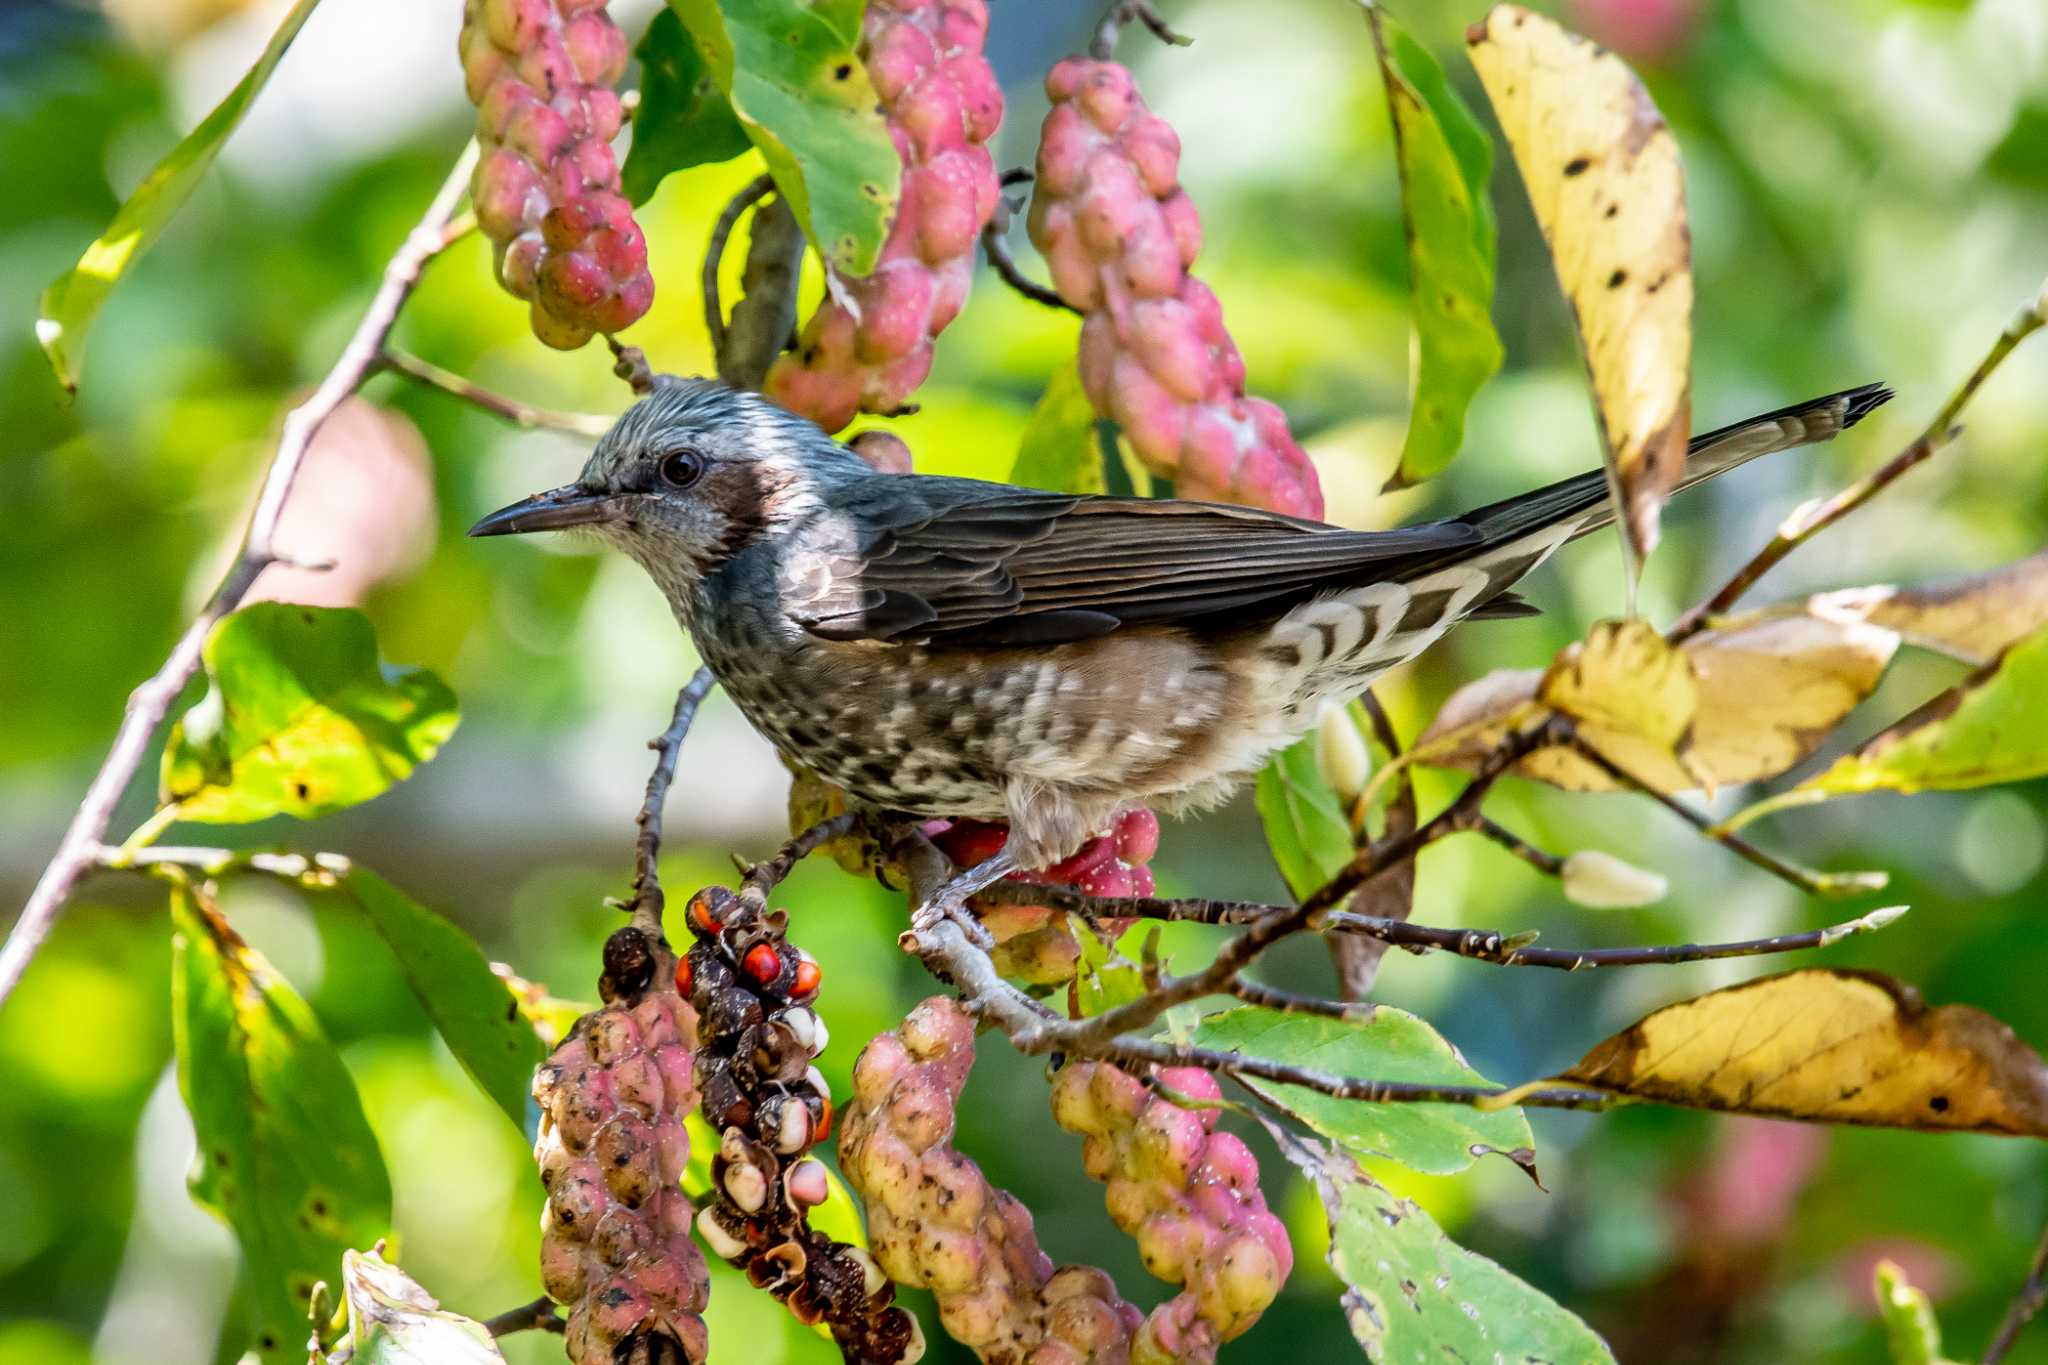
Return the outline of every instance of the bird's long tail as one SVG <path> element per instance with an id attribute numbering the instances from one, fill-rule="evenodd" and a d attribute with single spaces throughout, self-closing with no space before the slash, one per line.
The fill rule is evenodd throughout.
<path id="1" fill-rule="evenodd" d="M 1894 396 L 1884 384 L 1870 384 L 1789 406 L 1692 438 L 1688 447 L 1688 463 L 1679 488 L 1688 488 L 1763 455 L 1832 439 Z M 1484 546 L 1506 548 L 1539 532 L 1564 532 L 1540 537 L 1554 545 L 1612 524 L 1614 514 L 1605 472 L 1597 470 L 1468 513 L 1456 520 L 1479 530 Z"/>

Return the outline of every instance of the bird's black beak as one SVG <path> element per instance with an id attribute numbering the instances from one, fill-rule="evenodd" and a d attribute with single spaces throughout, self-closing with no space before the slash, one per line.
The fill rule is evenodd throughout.
<path id="1" fill-rule="evenodd" d="M 477 537 L 556 530 L 588 525 L 609 520 L 618 512 L 618 500 L 609 494 L 594 493 L 572 484 L 530 496 L 487 515 L 469 529 L 468 536 Z"/>

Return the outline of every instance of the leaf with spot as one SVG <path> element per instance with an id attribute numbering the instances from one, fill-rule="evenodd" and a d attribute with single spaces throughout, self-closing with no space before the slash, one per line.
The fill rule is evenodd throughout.
<path id="1" fill-rule="evenodd" d="M 1543 1362 L 1547 1365 L 1612 1365 L 1613 1357 L 1605 1343 L 1579 1318 L 1496 1264 L 1450 1240 L 1417 1203 L 1396 1196 L 1369 1178 L 1346 1151 L 1295 1137 L 1271 1123 L 1265 1124 L 1280 1150 L 1309 1179 L 1324 1207 L 1329 1229 L 1328 1263 L 1345 1285 L 1340 1302 L 1353 1335 L 1374 1365 L 1437 1365 L 1441 1362 Z"/>
<path id="2" fill-rule="evenodd" d="M 663 8 L 654 15 L 634 52 L 641 65 L 640 99 L 633 117 L 633 135 L 621 173 L 622 190 L 636 206 L 650 199 L 670 172 L 728 161 L 746 152 L 753 144 L 675 11 Z"/>
<path id="3" fill-rule="evenodd" d="M 424 670 L 382 670 L 369 620 L 358 611 L 260 602 L 226 617 L 211 632 L 202 654 L 211 689 L 173 728 L 161 762 L 161 798 L 183 820 L 244 824 L 281 814 L 310 819 L 372 799 L 432 757 L 458 724 L 454 695 L 438 677 Z"/>
<path id="4" fill-rule="evenodd" d="M 1549 19 L 1517 6 L 1502 3 L 1467 33 L 1468 52 L 1513 153 L 1579 332 L 1627 546 L 1636 572 L 1657 540 L 1660 508 L 1683 474 L 1690 423 L 1689 382 L 1693 288 L 1683 172 L 1675 139 L 1644 87 L 1620 58 Z"/>
<path id="5" fill-rule="evenodd" d="M 897 206 L 902 165 L 879 109 L 879 100 L 857 55 L 861 6 L 842 2 L 827 6 L 796 0 L 669 0 L 696 44 L 712 77 L 818 251 L 833 270 L 863 276 L 874 267 Z"/>
<path id="6" fill-rule="evenodd" d="M 1097 441 L 1097 414 L 1082 385 L 1077 363 L 1070 361 L 1054 373 L 1025 423 L 1009 483 L 1065 493 L 1098 494 L 1108 491 L 1102 452 Z"/>
<path id="7" fill-rule="evenodd" d="M 1495 227 L 1487 189 L 1492 167 L 1492 144 L 1447 80 L 1437 60 L 1374 4 L 1364 5 L 1387 97 L 1400 183 L 1413 321 L 1410 421 L 1398 468 L 1387 484 L 1393 490 L 1430 478 L 1448 465 L 1462 443 L 1466 412 L 1477 392 L 1499 368 L 1504 350 L 1491 320 L 1495 272 Z"/>
<path id="8" fill-rule="evenodd" d="M 102 306 L 136 261 L 150 249 L 198 185 L 299 32 L 319 0 L 298 0 L 284 17 L 256 61 L 221 102 L 150 171 L 74 267 L 51 283 L 41 298 L 35 332 L 60 383 L 74 393 L 81 375 L 85 337 Z"/>
<path id="9" fill-rule="evenodd" d="M 252 1349 L 262 1362 L 305 1362 L 310 1294 L 316 1281 L 332 1281 L 344 1252 L 390 1234 L 391 1189 L 381 1155 L 352 1079 L 306 1004 L 196 890 L 180 884 L 171 891 L 173 938 L 172 998 L 179 1085 L 196 1131 L 197 1154 L 190 1182 L 192 1197 L 228 1222 L 241 1246 Z"/>
<path id="10" fill-rule="evenodd" d="M 1323 777 L 1317 755 L 1317 738 L 1311 734 L 1276 754 L 1258 774 L 1254 796 L 1271 854 L 1290 890 L 1300 898 L 1324 884 L 1348 863 L 1354 851 L 1354 835 L 1337 796 Z"/>
<path id="11" fill-rule="evenodd" d="M 1344 1020 L 1251 1007 L 1237 1008 L 1206 1016 L 1195 1031 L 1195 1045 L 1352 1077 L 1431 1084 L 1485 1086 L 1493 1084 L 1466 1064 L 1455 1048 L 1422 1019 L 1395 1007 L 1380 1005 L 1363 1018 Z M 1385 1156 L 1426 1174 L 1447 1175 L 1464 1171 L 1483 1155 L 1500 1154 L 1535 1175 L 1534 1138 L 1519 1107 L 1490 1112 L 1459 1104 L 1378 1104 L 1334 1097 L 1296 1086 L 1241 1076 L 1242 1082 L 1270 1103 L 1359 1156 Z"/>
<path id="12" fill-rule="evenodd" d="M 1971 675 L 1794 788 L 1751 805 L 1726 822 L 1735 829 L 1769 812 L 1845 796 L 1883 790 L 1903 793 L 1963 789 L 2024 780 L 2048 774 L 2048 717 L 2040 702 L 2048 692 L 2048 630 L 2043 630 L 2013 646 L 1998 662 Z"/>
<path id="13" fill-rule="evenodd" d="M 448 1311 L 411 1278 L 377 1254 L 349 1251 L 342 1257 L 342 1281 L 348 1326 L 349 1365 L 503 1365 L 504 1357 L 482 1324 Z"/>
<path id="14" fill-rule="evenodd" d="M 1663 1008 L 1602 1043 L 1557 1080 L 1633 1098 L 1716 1111 L 1830 1123 L 2048 1137 L 2048 1064 L 2007 1026 L 1980 1010 L 1959 1003 L 1931 1008 L 1908 986 L 1878 973 L 1808 968 L 1765 977 Z"/>
<path id="15" fill-rule="evenodd" d="M 1663 792 L 1678 792 L 1706 784 L 1731 785 L 1773 777 L 1809 756 L 1877 685 L 1899 642 L 1896 634 L 1839 613 L 1820 615 L 1775 610 L 1735 619 L 1691 636 L 1678 649 L 1691 667 L 1696 706 L 1682 755 L 1662 746 L 1625 745 L 1588 727 L 1595 744 L 1638 779 Z M 1480 763 L 1535 700 L 1544 675 L 1540 670 L 1497 670 L 1461 688 L 1445 702 L 1415 747 L 1431 763 L 1470 769 Z M 1548 747 L 1531 754 L 1516 767 L 1519 774 L 1574 791 L 1616 791 L 1622 785 L 1569 748 Z"/>
<path id="16" fill-rule="evenodd" d="M 524 1132 L 531 1079 L 545 1052 L 538 1034 L 474 941 L 454 924 L 404 895 L 377 874 L 357 867 L 335 882 L 339 895 L 357 909 L 391 949 L 412 989 L 452 1053 L 484 1093 Z"/>

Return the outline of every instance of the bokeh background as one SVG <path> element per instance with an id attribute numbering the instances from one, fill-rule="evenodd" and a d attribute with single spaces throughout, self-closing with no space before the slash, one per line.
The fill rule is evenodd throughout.
<path id="1" fill-rule="evenodd" d="M 332 0 L 316 14 L 204 187 L 98 323 L 79 399 L 63 402 L 32 339 L 35 300 L 160 155 L 234 83 L 283 10 L 282 0 L 6 0 L 0 16 L 0 905 L 19 905 L 104 747 L 128 689 L 153 669 L 223 561 L 284 407 L 327 368 L 383 263 L 465 137 L 453 0 Z M 1687 159 L 1699 292 L 1695 407 L 1702 427 L 1872 378 L 1901 395 L 1845 441 L 1750 467 L 1675 509 L 1645 582 L 1645 607 L 1663 620 L 1740 561 L 1787 510 L 1896 450 L 2048 272 L 2048 8 L 2038 0 L 1574 0 L 1562 15 L 1633 59 L 1676 128 Z M 345 574 L 270 582 L 273 594 L 364 604 L 390 658 L 440 670 L 466 713 L 444 754 L 387 797 L 324 824 L 185 833 L 346 851 L 468 927 L 492 954 L 565 995 L 588 996 L 625 877 L 646 749 L 695 658 L 637 569 L 581 546 L 464 541 L 475 515 L 573 473 L 584 449 L 383 378 L 329 430 L 300 488 L 291 547 L 344 559 Z M 1401 227 L 1383 103 L 1363 22 L 1350 0 L 1169 0 L 1164 10 L 1196 43 L 1168 51 L 1134 30 L 1123 51 L 1185 141 L 1184 174 L 1209 227 L 1204 262 L 1262 393 L 1283 403 L 1318 461 L 1337 521 L 1371 527 L 1490 500 L 1587 467 L 1596 447 L 1573 336 L 1513 171 L 1496 176 L 1506 370 L 1478 399 L 1460 462 L 1427 488 L 1380 498 L 1404 429 L 1408 329 Z M 1734 1122 L 1646 1108 L 1599 1117 L 1534 1113 L 1546 1192 L 1501 1160 L 1446 1181 L 1381 1171 L 1461 1238 L 1591 1318 L 1628 1362 L 1880 1359 L 1867 1285 L 1873 1260 L 1891 1255 L 1936 1297 L 1956 1356 L 1981 1350 L 2048 1211 L 2048 1156 L 2033 1143 Z M 183 1191 L 192 1140 L 171 1073 L 165 905 L 150 884 L 92 879 L 0 1018 L 0 1363 L 201 1365 L 236 1354 L 233 1242 Z M 235 922 L 308 997 L 354 1069 L 393 1172 L 402 1262 L 450 1306 L 482 1317 L 533 1295 L 539 1192 L 524 1144 L 438 1046 L 390 960 L 357 922 L 265 884 L 237 883 L 225 902 Z M 1778 817 L 1760 836 L 1827 868 L 1886 867 L 1912 916 L 1829 957 L 1899 973 L 1937 1001 L 1970 1001 L 2048 1045 L 2044 785 L 1952 796 L 1872 797 Z M 1768 935 L 1842 917 L 1712 848 L 1634 797 L 1566 797 L 1509 781 L 1497 813 L 1550 848 L 1605 847 L 1671 876 L 1669 899 L 1642 912 L 1585 912 L 1491 845 L 1455 840 L 1424 857 L 1417 918 L 1599 944 Z M 2035 343 L 1985 390 L 1959 446 L 1772 575 L 1759 597 L 1984 568 L 2037 550 L 2048 533 L 2048 343 Z M 1650 1008 L 1758 971 L 1743 962 L 1572 976 L 1394 955 L 1380 995 L 1427 1016 L 1493 1079 L 1545 1075 Z M 1002 477 L 1029 405 L 1074 340 L 1075 320 L 1016 299 L 985 273 L 902 434 L 928 470 Z M 1037 1065 L 988 1043 L 962 1115 L 962 1144 L 1030 1204 L 1055 1256 L 1107 1265 L 1141 1302 L 1154 1293 L 1046 1111 Z M 405 347 L 534 403 L 607 414 L 626 401 L 599 346 L 565 357 L 535 343 L 474 238 L 436 264 L 398 331 Z M 827 1073 L 842 1086 L 859 1044 L 926 992 L 881 891 L 814 865 L 786 887 L 796 936 L 826 964 Z M 782 770 L 716 696 L 690 739 L 670 809 L 669 884 L 684 888 L 726 875 L 728 850 L 762 854 L 782 833 Z M 1618 549 L 1605 537 L 1573 547 L 1531 583 L 1544 618 L 1473 627 L 1395 680 L 1384 695 L 1409 735 L 1453 685 L 1491 667 L 1535 665 L 1623 600 Z M 645 214 L 661 297 L 631 338 L 669 370 L 708 368 L 693 278 L 710 220 L 752 160 L 673 176 Z M 1268 1186 L 1304 1253 L 1283 1297 L 1234 1358 L 1337 1360 L 1353 1353 L 1319 1251 L 1319 1213 L 1297 1180 L 1270 1159 Z M 1001 164 L 1030 164 L 1046 65 L 1084 40 L 1094 0 L 997 0 L 992 51 L 1011 98 Z M 1165 891 L 1278 895 L 1248 802 L 1167 832 L 1159 867 Z M 831 1360 L 834 1352 L 721 1274 L 710 1311 L 715 1361 Z M 1955 667 L 1907 650 L 1849 733 L 1866 733 L 1954 678 Z M 1482 109 L 1457 37 L 1482 6 L 1414 0 L 1396 7 Z M 1314 944 L 1274 955 L 1269 980 L 1313 990 L 1328 972 Z M 559 1359 L 553 1340 L 510 1342 L 514 1361 Z M 115 823 L 125 831 L 149 809 L 138 788 Z M 2012 1358 L 2048 1361 L 2048 1327 Z M 635 35 L 649 0 L 618 0 Z"/>

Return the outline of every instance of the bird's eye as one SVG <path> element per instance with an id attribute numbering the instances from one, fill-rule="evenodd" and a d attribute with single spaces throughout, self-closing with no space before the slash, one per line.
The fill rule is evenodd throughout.
<path id="1" fill-rule="evenodd" d="M 664 456 L 659 466 L 660 477 L 668 485 L 677 488 L 687 488 L 697 482 L 705 471 L 704 457 L 695 450 L 684 448 Z"/>

